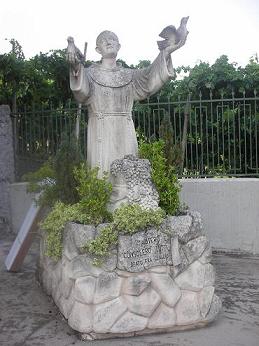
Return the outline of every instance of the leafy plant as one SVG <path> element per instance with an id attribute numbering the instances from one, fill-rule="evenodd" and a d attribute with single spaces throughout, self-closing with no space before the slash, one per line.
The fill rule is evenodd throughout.
<path id="1" fill-rule="evenodd" d="M 112 190 L 112 184 L 107 181 L 107 175 L 102 178 L 98 178 L 98 168 L 90 169 L 85 163 L 80 165 L 80 167 L 74 170 L 74 174 L 77 184 L 77 189 L 79 196 L 79 203 L 81 210 L 89 216 L 89 222 L 87 223 L 97 224 L 101 223 L 105 220 L 111 220 L 111 214 L 107 210 L 107 205 L 110 199 L 111 194 Z"/>
<path id="2" fill-rule="evenodd" d="M 119 233 L 126 234 L 133 234 L 140 230 L 143 230 L 149 227 L 161 225 L 166 215 L 164 211 L 160 207 L 156 210 L 151 210 L 145 209 L 140 206 L 136 204 L 126 204 L 115 210 L 113 217 L 113 222 L 101 230 L 100 234 L 93 240 L 85 245 L 84 249 L 90 253 L 96 256 L 102 257 L 108 255 L 109 251 L 112 246 L 117 244 L 118 240 Z"/>
<path id="3" fill-rule="evenodd" d="M 62 244 L 63 232 L 65 224 L 70 221 L 78 222 L 84 224 L 97 224 L 111 220 L 111 214 L 106 209 L 106 205 L 109 200 L 112 188 L 111 184 L 105 180 L 107 178 L 98 179 L 97 175 L 98 171 L 97 169 L 92 170 L 88 168 L 86 164 L 81 164 L 79 168 L 74 168 L 74 173 L 77 184 L 78 184 L 76 188 L 79 192 L 80 198 L 79 202 L 72 204 L 66 204 L 60 201 L 57 201 L 51 211 L 41 225 L 43 229 L 47 231 L 47 255 L 55 259 L 60 259 L 62 252 Z"/>
<path id="4" fill-rule="evenodd" d="M 167 159 L 165 155 L 165 143 L 162 139 L 151 143 L 141 142 L 139 149 L 139 153 L 140 157 L 150 160 L 152 170 L 151 175 L 153 181 L 158 191 L 160 200 L 159 205 L 167 214 L 174 215 L 176 211 L 179 207 L 179 196 L 180 186 L 176 175 L 173 166 L 168 164 Z"/>
<path id="5" fill-rule="evenodd" d="M 75 176 L 74 169 L 80 166 L 83 161 L 83 157 L 78 146 L 76 139 L 73 135 L 70 136 L 63 134 L 60 147 L 55 157 L 50 159 L 46 162 L 35 172 L 24 175 L 23 180 L 28 182 L 28 192 L 41 192 L 38 202 L 38 204 L 48 206 L 53 206 L 56 201 L 61 201 L 67 204 L 75 203 L 79 201 L 79 196 L 77 188 L 78 184 Z"/>

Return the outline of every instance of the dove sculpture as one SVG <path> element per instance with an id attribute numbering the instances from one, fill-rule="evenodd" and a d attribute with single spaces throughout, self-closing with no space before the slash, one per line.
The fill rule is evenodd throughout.
<path id="1" fill-rule="evenodd" d="M 76 62 L 79 62 L 84 63 L 85 59 L 85 57 L 79 49 L 75 46 L 73 36 L 72 38 L 71 36 L 67 38 L 68 45 L 67 50 L 67 55 L 72 54 L 76 55 L 75 56 Z"/>
<path id="2" fill-rule="evenodd" d="M 188 32 L 186 27 L 189 17 L 189 16 L 181 18 L 181 22 L 179 28 L 177 29 L 172 25 L 165 27 L 159 35 L 160 37 L 165 39 L 162 41 L 157 41 L 158 46 L 159 50 L 163 50 L 168 47 L 168 46 L 177 44 L 186 37 L 186 36 Z"/>

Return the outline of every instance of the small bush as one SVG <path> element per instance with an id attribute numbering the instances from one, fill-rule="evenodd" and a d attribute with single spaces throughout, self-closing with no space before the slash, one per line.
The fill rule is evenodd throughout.
<path id="1" fill-rule="evenodd" d="M 179 208 L 180 203 L 179 196 L 180 187 L 177 176 L 174 172 L 173 166 L 169 165 L 165 156 L 165 143 L 162 139 L 154 142 L 149 143 L 142 141 L 139 147 L 139 153 L 140 157 L 144 158 L 149 160 L 151 164 L 151 176 L 154 183 L 158 192 L 160 200 L 159 205 L 166 213 L 170 215 L 174 215 Z"/>
<path id="2" fill-rule="evenodd" d="M 74 168 L 74 173 L 76 184 L 76 188 L 80 197 L 79 203 L 71 204 L 66 204 L 60 201 L 57 201 L 51 211 L 41 225 L 43 229 L 47 231 L 47 255 L 55 259 L 59 259 L 62 254 L 62 243 L 64 226 L 67 222 L 72 221 L 84 224 L 97 224 L 111 220 L 111 214 L 107 211 L 106 206 L 109 200 L 112 189 L 111 183 L 107 182 L 106 178 L 100 179 L 97 178 L 98 169 L 90 170 L 86 164 L 81 164 L 79 168 Z"/>
<path id="3" fill-rule="evenodd" d="M 37 203 L 43 206 L 53 206 L 56 201 L 61 201 L 66 204 L 78 203 L 79 197 L 77 189 L 77 183 L 74 174 L 74 169 L 79 166 L 84 160 L 79 148 L 75 137 L 71 135 L 72 136 L 63 135 L 60 147 L 55 156 L 42 165 L 42 166 L 38 171 L 24 175 L 23 180 L 28 182 L 28 192 L 42 192 Z"/>
<path id="4" fill-rule="evenodd" d="M 122 205 L 120 208 L 116 209 L 113 215 L 113 222 L 102 230 L 96 239 L 93 240 L 84 246 L 85 251 L 87 251 L 92 254 L 100 257 L 107 256 L 111 247 L 117 244 L 118 240 L 119 233 L 126 234 L 133 234 L 140 230 L 143 230 L 153 226 L 160 226 L 166 216 L 164 211 L 159 208 L 156 210 L 150 210 L 144 209 L 140 206 L 136 204 L 132 204 L 130 205 Z"/>

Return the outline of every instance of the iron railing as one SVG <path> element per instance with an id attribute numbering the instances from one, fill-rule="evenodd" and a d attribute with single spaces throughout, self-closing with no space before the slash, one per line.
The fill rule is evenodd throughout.
<path id="1" fill-rule="evenodd" d="M 188 177 L 205 177 L 218 175 L 235 176 L 259 176 L 258 156 L 259 152 L 259 98 L 255 91 L 253 97 L 246 97 L 244 93 L 242 97 L 236 98 L 233 92 L 231 98 L 223 98 L 213 99 L 211 92 L 209 99 L 202 99 L 202 94 L 197 100 L 192 100 L 189 94 L 187 100 L 172 101 L 168 99 L 163 101 L 158 97 L 155 102 L 136 103 L 133 112 L 133 119 L 136 127 L 149 139 L 154 138 L 158 139 L 160 135 L 161 125 L 165 117 L 169 118 L 173 129 L 173 140 L 175 147 L 179 146 L 184 153 L 183 170 L 181 175 Z M 76 127 L 77 108 L 70 107 L 66 108 L 61 107 L 57 109 L 38 109 L 34 108 L 29 111 L 25 110 L 14 115 L 16 134 L 16 155 L 20 158 L 27 158 L 45 160 L 56 152 L 63 132 L 71 133 Z M 87 124 L 87 110 L 82 108 L 80 124 L 80 143 L 83 151 L 86 156 Z"/>

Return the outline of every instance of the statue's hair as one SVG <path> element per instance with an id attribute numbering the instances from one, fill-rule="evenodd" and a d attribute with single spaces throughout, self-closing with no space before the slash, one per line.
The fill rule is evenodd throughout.
<path id="1" fill-rule="evenodd" d="M 99 43 L 104 37 L 111 36 L 115 37 L 118 41 L 119 43 L 119 40 L 117 36 L 114 32 L 106 30 L 104 31 L 102 31 L 98 36 L 96 40 L 96 45 L 97 47 Z"/>

